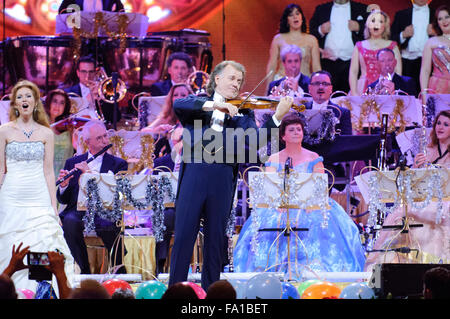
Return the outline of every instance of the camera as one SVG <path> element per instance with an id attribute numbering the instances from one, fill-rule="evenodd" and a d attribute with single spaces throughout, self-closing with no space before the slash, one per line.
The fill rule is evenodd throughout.
<path id="1" fill-rule="evenodd" d="M 28 278 L 31 280 L 39 280 L 37 281 L 46 280 L 52 280 L 52 275 L 51 271 L 44 267 L 50 264 L 48 254 L 44 252 L 29 252 L 27 255 L 27 261 L 29 268 L 29 274 Z"/>

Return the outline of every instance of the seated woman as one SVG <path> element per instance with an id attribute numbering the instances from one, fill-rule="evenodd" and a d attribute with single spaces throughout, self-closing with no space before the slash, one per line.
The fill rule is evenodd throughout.
<path id="1" fill-rule="evenodd" d="M 301 243 L 295 234 L 291 234 L 289 262 L 291 266 L 292 274 L 301 274 L 302 270 L 324 271 L 328 272 L 349 271 L 362 271 L 365 260 L 364 250 L 360 240 L 358 228 L 339 204 L 332 199 L 329 199 L 329 218 L 327 227 L 322 227 L 323 215 L 321 211 L 310 211 L 291 209 L 289 217 L 292 228 L 306 228 L 310 230 L 295 232 L 301 240 Z M 244 225 L 242 229 L 234 251 L 234 264 L 236 272 L 271 271 L 288 272 L 287 237 L 281 235 L 270 251 L 270 248 L 279 234 L 275 231 L 258 232 L 259 228 L 283 228 L 286 224 L 286 214 L 276 209 L 264 208 L 256 208 Z M 288 157 L 292 159 L 293 169 L 298 172 L 311 173 L 323 173 L 323 159 L 313 152 L 307 150 L 302 147 L 303 131 L 304 125 L 301 119 L 296 115 L 289 115 L 283 119 L 280 128 L 280 137 L 287 147 L 278 153 L 271 155 L 266 163 L 267 171 L 281 171 Z"/>
<path id="2" fill-rule="evenodd" d="M 46 97 L 44 107 L 48 115 L 51 127 L 55 135 L 54 148 L 54 166 L 55 176 L 58 176 L 60 171 L 64 166 L 66 160 L 74 155 L 74 149 L 72 143 L 72 132 L 73 128 L 71 126 L 63 125 L 53 125 L 53 124 L 70 116 L 71 102 L 67 93 L 59 89 L 50 91 Z"/>
<path id="3" fill-rule="evenodd" d="M 377 58 L 377 54 L 380 49 L 388 48 L 394 51 L 397 62 L 395 69 L 395 73 L 401 75 L 402 71 L 402 64 L 400 52 L 396 42 L 389 40 L 390 32 L 390 20 L 387 14 L 382 11 L 375 10 L 367 17 L 364 35 L 366 40 L 357 42 L 354 49 L 351 60 L 349 76 L 350 95 L 360 96 L 366 92 L 368 85 L 379 79 L 380 73 Z M 362 74 L 358 80 L 359 69 Z"/>
<path id="4" fill-rule="evenodd" d="M 269 60 L 267 66 L 267 72 L 274 71 L 274 73 L 269 78 L 268 83 L 274 80 L 277 80 L 285 76 L 285 70 L 280 56 L 280 52 L 283 46 L 287 44 L 293 44 L 302 49 L 302 59 L 300 72 L 306 76 L 310 76 L 312 72 L 321 70 L 320 59 L 320 51 L 317 39 L 306 32 L 306 22 L 307 22 L 302 10 L 298 4 L 289 4 L 284 10 L 280 22 L 280 26 L 279 33 L 275 35 L 271 43 Z"/>
<path id="5" fill-rule="evenodd" d="M 165 102 L 159 114 L 153 122 L 141 130 L 143 132 L 149 132 L 159 136 L 155 146 L 155 157 L 157 158 L 170 153 L 171 147 L 169 140 L 166 135 L 169 131 L 173 129 L 175 125 L 180 125 L 179 121 L 174 112 L 173 107 L 173 102 L 177 99 L 186 97 L 190 94 L 193 94 L 191 87 L 187 84 L 181 83 L 172 86 L 165 100 Z"/>
<path id="6" fill-rule="evenodd" d="M 443 210 L 438 210 L 438 202 L 432 202 L 426 207 L 422 209 L 409 208 L 407 213 L 413 224 L 420 224 L 424 226 L 417 228 L 410 228 L 408 233 L 399 233 L 401 229 L 394 231 L 382 231 L 376 241 L 373 248 L 375 250 L 387 250 L 400 247 L 406 247 L 419 250 L 419 252 L 413 251 L 408 254 L 393 252 L 373 252 L 368 255 L 365 267 L 366 271 L 370 271 L 376 263 L 409 263 L 413 262 L 420 263 L 450 263 L 450 216 L 448 215 L 450 211 L 450 201 L 443 201 Z M 426 155 L 419 153 L 414 160 L 413 168 L 420 168 L 429 164 L 435 164 L 450 169 L 450 111 L 442 111 L 437 115 L 430 135 L 431 141 L 426 150 Z M 402 219 L 405 215 L 404 209 L 400 208 L 387 216 L 383 225 L 402 225 Z M 439 211 L 447 215 L 440 218 L 437 215 Z"/>

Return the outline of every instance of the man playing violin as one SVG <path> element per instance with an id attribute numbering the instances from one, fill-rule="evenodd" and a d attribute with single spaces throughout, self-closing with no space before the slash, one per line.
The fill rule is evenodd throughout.
<path id="1" fill-rule="evenodd" d="M 222 159 L 233 157 L 234 148 L 226 148 L 227 133 L 228 129 L 258 130 L 252 109 L 240 109 L 236 106 L 225 101 L 237 98 L 244 82 L 245 68 L 240 64 L 233 61 L 223 61 L 216 66 L 211 74 L 207 89 L 208 97 L 200 97 L 192 95 L 186 98 L 178 99 L 174 102 L 174 110 L 184 129 L 183 138 L 183 161 L 180 168 L 176 202 L 175 225 L 175 239 L 171 257 L 169 286 L 187 280 L 189 265 L 201 218 L 204 219 L 203 229 L 204 237 L 202 279 L 202 287 L 206 290 L 214 282 L 219 280 L 224 261 L 227 244 L 226 235 L 227 222 L 231 212 L 233 199 L 235 192 L 238 170 L 238 161 L 230 162 Z M 262 127 L 270 130 L 278 127 L 284 115 L 288 113 L 293 101 L 292 97 L 282 97 L 273 116 Z M 206 135 L 222 138 L 222 145 L 211 150 L 205 140 Z M 205 155 L 216 155 L 212 161 L 196 157 L 195 148 L 203 150 Z M 196 131 L 200 131 L 202 136 L 201 140 L 197 138 Z"/>

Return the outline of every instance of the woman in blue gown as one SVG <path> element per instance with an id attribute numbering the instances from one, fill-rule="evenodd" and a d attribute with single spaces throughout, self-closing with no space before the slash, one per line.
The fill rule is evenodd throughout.
<path id="1" fill-rule="evenodd" d="M 356 225 L 338 203 L 330 198 L 328 202 L 329 206 L 327 226 L 323 226 L 324 216 L 322 211 L 308 211 L 296 209 L 289 209 L 290 227 L 295 228 L 307 228 L 308 231 L 291 232 L 289 248 L 290 254 L 288 269 L 288 238 L 277 231 L 257 231 L 262 228 L 286 228 L 286 212 L 271 208 L 256 208 L 244 224 L 234 250 L 234 263 L 235 271 L 242 272 L 272 271 L 290 273 L 299 276 L 304 270 L 318 272 L 346 272 L 363 271 L 365 256 L 358 229 Z M 303 122 L 297 115 L 291 115 L 284 118 L 280 127 L 280 137 L 287 147 L 270 157 L 266 163 L 266 171 L 282 171 L 288 157 L 292 158 L 292 170 L 303 173 L 324 173 L 323 158 L 301 146 L 303 135 Z"/>

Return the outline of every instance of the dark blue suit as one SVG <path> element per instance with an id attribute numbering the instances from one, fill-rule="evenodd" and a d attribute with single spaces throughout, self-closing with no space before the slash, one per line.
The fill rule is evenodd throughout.
<path id="1" fill-rule="evenodd" d="M 110 104 L 102 101 L 100 101 L 100 107 L 102 112 L 104 116 L 105 121 L 112 123 L 113 121 L 114 108 L 114 104 Z M 80 96 L 82 96 L 81 88 L 79 83 L 76 84 L 70 87 L 64 89 L 65 92 L 70 93 L 74 93 Z M 121 114 L 118 108 L 117 113 L 117 120 L 118 122 L 121 118 Z M 97 112 L 99 107 L 97 104 L 96 106 Z"/>
<path id="2" fill-rule="evenodd" d="M 117 12 L 123 9 L 124 9 L 124 7 L 120 0 L 102 0 L 103 7 L 103 11 L 112 11 L 114 5 L 116 5 L 114 9 Z M 67 8 L 68 6 L 72 4 L 77 4 L 83 11 L 83 6 L 84 0 L 63 0 L 58 10 L 58 12 L 60 12 Z"/>
<path id="3" fill-rule="evenodd" d="M 90 274 L 90 270 L 87 250 L 83 235 L 84 225 L 82 219 L 85 213 L 77 210 L 77 206 L 79 189 L 79 177 L 82 175 L 80 170 L 70 179 L 68 186 L 61 195 L 59 187 L 57 193 L 57 198 L 60 203 L 66 205 L 65 209 L 59 214 L 63 225 L 64 235 L 73 256 L 80 268 L 82 274 Z M 96 217 L 95 224 L 97 234 L 102 240 L 109 253 L 113 251 L 113 256 L 116 256 L 115 263 L 117 265 L 122 264 L 122 251 L 120 242 L 117 244 L 118 250 L 112 248 L 117 246 L 114 243 L 121 230 L 112 222 Z M 105 153 L 103 159 L 100 173 L 106 173 L 110 171 L 114 173 L 127 170 L 128 166 L 127 162 L 120 158 Z M 89 154 L 84 154 L 67 159 L 64 169 L 69 171 L 74 168 L 76 164 L 87 160 Z M 119 273 L 125 270 L 119 269 Z"/>
<path id="4" fill-rule="evenodd" d="M 352 135 L 352 131 L 351 114 L 349 110 L 340 106 L 329 101 L 329 105 L 327 108 L 332 110 L 334 113 L 336 117 L 338 117 L 340 122 L 336 125 L 335 129 L 341 131 L 340 135 Z M 306 109 L 312 109 L 313 102 L 311 101 L 305 104 Z"/>
<path id="5" fill-rule="evenodd" d="M 228 128 L 258 129 L 254 119 L 254 112 L 248 109 L 243 116 L 225 117 L 223 132 L 218 134 L 222 136 L 224 142 L 223 147 L 211 150 L 207 147 L 211 140 L 194 138 L 209 129 L 213 111 L 202 111 L 202 105 L 211 98 L 191 96 L 187 98 L 177 99 L 174 103 L 174 110 L 185 130 L 183 136 L 183 163 L 180 169 L 176 203 L 175 228 L 175 240 L 171 255 L 170 276 L 169 286 L 187 279 L 189 265 L 199 227 L 200 218 L 204 218 L 203 232 L 205 237 L 203 255 L 202 286 L 205 290 L 214 282 L 219 280 L 221 271 L 224 264 L 224 249 L 226 245 L 226 224 L 231 211 L 236 185 L 238 169 L 238 163 L 226 147 L 227 139 L 226 132 Z M 209 152 L 217 155 L 217 160 L 210 163 L 195 157 L 195 147 L 202 152 Z M 271 118 L 263 126 L 267 128 L 277 127 Z M 195 120 L 200 120 L 199 132 L 194 132 L 194 124 Z M 233 163 L 221 163 L 227 156 L 233 157 Z M 191 140 L 185 140 L 188 131 L 191 136 Z M 200 162 L 192 162 L 196 159 Z M 186 155 L 190 151 L 190 156 Z"/>
<path id="6" fill-rule="evenodd" d="M 151 96 L 164 96 L 168 94 L 172 86 L 172 82 L 170 78 L 163 81 L 157 82 L 155 82 L 150 88 L 150 92 Z"/>
<path id="7" fill-rule="evenodd" d="M 310 78 L 307 76 L 303 74 L 301 74 L 298 81 L 298 85 L 302 88 L 305 93 L 309 92 L 308 91 L 308 86 L 310 82 Z M 272 88 L 280 85 L 282 81 L 283 81 L 287 78 L 285 77 L 282 78 L 274 81 L 273 81 L 269 84 L 269 88 L 267 94 L 268 95 L 270 95 Z"/>
<path id="8" fill-rule="evenodd" d="M 401 76 L 395 73 L 392 79 L 393 84 L 394 82 L 395 90 L 401 90 L 409 94 L 409 95 L 416 96 L 418 93 L 416 89 L 416 83 L 414 79 L 410 77 L 406 76 Z M 379 80 L 374 81 L 376 82 L 371 83 L 368 87 L 373 88 L 378 84 Z"/>

